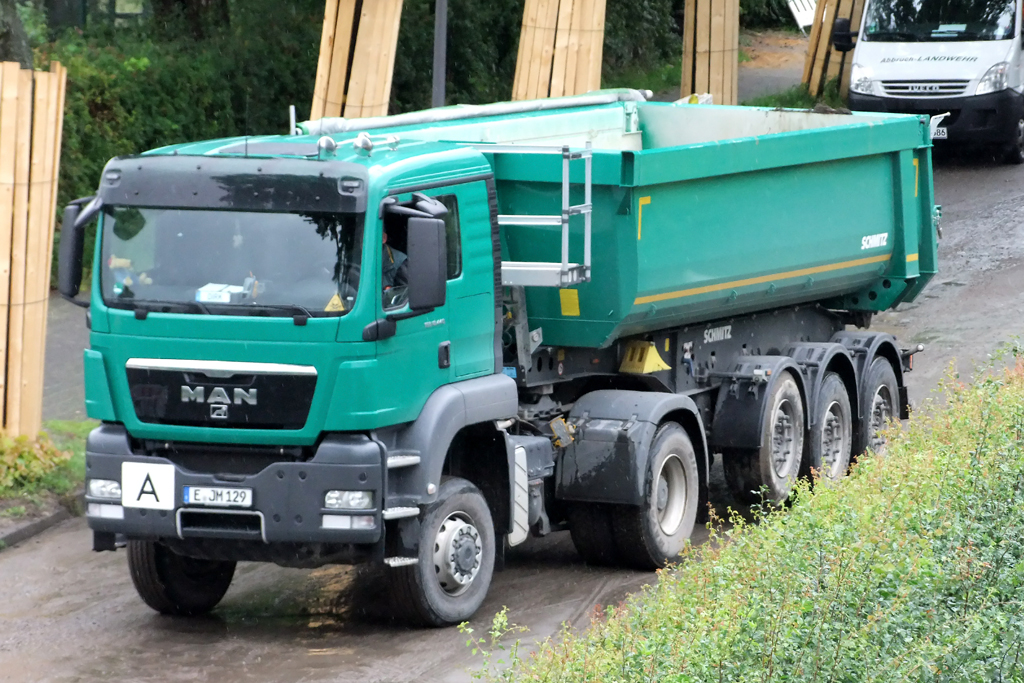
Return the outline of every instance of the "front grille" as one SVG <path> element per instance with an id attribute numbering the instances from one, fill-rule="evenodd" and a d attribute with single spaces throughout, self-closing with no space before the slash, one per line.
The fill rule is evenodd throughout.
<path id="1" fill-rule="evenodd" d="M 199 474 L 247 476 L 254 475 L 277 463 L 307 461 L 313 457 L 315 450 L 311 447 L 268 446 L 229 445 L 145 440 L 133 442 L 132 452 L 139 455 L 165 458 L 186 471 Z"/>
<path id="2" fill-rule="evenodd" d="M 890 80 L 881 82 L 886 95 L 892 97 L 921 98 L 935 98 L 961 96 L 966 92 L 970 80 Z"/>
<path id="3" fill-rule="evenodd" d="M 178 530 L 180 538 L 197 537 L 211 537 L 258 540 L 263 539 L 263 516 L 257 512 L 212 511 L 183 508 L 178 511 Z"/>
<path id="4" fill-rule="evenodd" d="M 131 397 L 137 418 L 142 422 L 186 426 L 294 430 L 301 429 L 305 424 L 314 394 L 317 378 L 315 371 L 303 374 L 250 372 L 230 373 L 198 369 L 161 367 L 158 361 L 147 363 L 129 361 L 126 371 Z"/>

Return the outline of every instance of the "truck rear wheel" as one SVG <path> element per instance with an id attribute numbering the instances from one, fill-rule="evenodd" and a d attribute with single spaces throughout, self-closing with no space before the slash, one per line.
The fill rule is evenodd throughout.
<path id="1" fill-rule="evenodd" d="M 859 455 L 869 450 L 879 453 L 883 453 L 886 443 L 884 431 L 891 420 L 897 415 L 898 387 L 894 370 L 888 360 L 879 356 L 873 360 L 866 374 L 865 386 L 868 387 L 867 400 L 864 406 L 864 417 L 857 427 L 857 437 L 854 446 L 854 453 Z"/>
<path id="2" fill-rule="evenodd" d="M 723 462 L 726 478 L 735 496 L 744 502 L 753 503 L 763 501 L 779 505 L 788 498 L 794 481 L 798 475 L 803 455 L 804 429 L 804 411 L 803 400 L 796 381 L 788 371 L 776 381 L 766 401 L 762 421 L 761 447 L 753 450 L 730 450 L 723 453 Z"/>
<path id="3" fill-rule="evenodd" d="M 1005 147 L 1004 156 L 1006 163 L 1017 165 L 1024 164 L 1024 119 L 1020 119 L 1015 128 L 1013 140 Z"/>
<path id="4" fill-rule="evenodd" d="M 644 500 L 640 506 L 620 506 L 613 517 L 613 527 L 620 560 L 623 564 L 642 569 L 655 569 L 666 565 L 681 552 L 692 533 L 698 511 L 699 491 L 699 477 L 695 452 L 687 432 L 676 422 L 667 422 L 658 429 L 652 442 L 644 486 Z"/>
<path id="5" fill-rule="evenodd" d="M 618 555 L 613 526 L 611 506 L 597 503 L 576 503 L 571 505 L 567 511 L 571 538 L 576 549 L 588 564 L 600 566 L 610 566 L 618 563 Z"/>
<path id="6" fill-rule="evenodd" d="M 815 424 L 810 428 L 808 448 L 810 469 L 814 471 L 821 480 L 838 481 L 848 472 L 852 451 L 852 414 L 849 396 L 845 384 L 837 373 L 829 372 L 825 376 L 820 389 L 815 407 Z"/>
<path id="7" fill-rule="evenodd" d="M 160 543 L 152 541 L 129 541 L 127 547 L 129 568 L 132 580 L 139 595 L 148 606 L 162 614 L 182 616 L 194 616 L 207 613 L 219 603 L 230 586 L 236 566 L 236 562 L 199 559 L 178 555 Z"/>
<path id="8" fill-rule="evenodd" d="M 442 482 L 437 500 L 421 510 L 418 564 L 389 569 L 392 605 L 397 615 L 416 624 L 430 626 L 445 626 L 459 623 L 471 617 L 481 605 L 488 591 L 493 573 L 496 547 L 494 524 L 485 499 L 477 487 L 467 480 L 453 477 Z"/>

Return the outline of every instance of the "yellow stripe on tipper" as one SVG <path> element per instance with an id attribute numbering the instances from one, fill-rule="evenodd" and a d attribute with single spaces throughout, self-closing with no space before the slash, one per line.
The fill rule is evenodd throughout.
<path id="1" fill-rule="evenodd" d="M 576 317 L 580 316 L 578 290 L 572 289 L 560 289 L 559 291 L 561 310 L 561 315 L 568 317 Z"/>
<path id="2" fill-rule="evenodd" d="M 915 262 L 919 260 L 919 254 L 915 253 L 907 256 L 906 259 L 907 262 Z"/>
<path id="3" fill-rule="evenodd" d="M 638 242 L 641 238 L 642 232 L 642 219 L 643 207 L 651 203 L 651 197 L 649 196 L 639 197 L 638 208 Z"/>
<path id="4" fill-rule="evenodd" d="M 768 283 L 778 280 L 789 279 L 884 262 L 890 260 L 890 255 L 881 255 L 854 260 L 785 272 L 683 290 L 635 298 L 634 305 L 670 300 L 742 287 Z"/>

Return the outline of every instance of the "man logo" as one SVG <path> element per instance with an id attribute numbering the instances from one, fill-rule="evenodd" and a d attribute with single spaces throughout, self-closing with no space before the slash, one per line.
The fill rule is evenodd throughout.
<path id="1" fill-rule="evenodd" d="M 228 406 L 224 404 L 210 404 L 210 415 L 211 419 L 228 419 Z"/>
<path id="2" fill-rule="evenodd" d="M 233 402 L 226 389 L 219 387 L 214 387 L 207 398 L 205 388 L 201 386 L 193 388 L 186 385 L 181 385 L 181 402 L 186 403 L 191 402 L 228 405 L 232 403 L 240 406 L 243 402 L 248 405 L 257 405 L 257 389 L 244 390 L 240 388 L 233 389 Z"/>

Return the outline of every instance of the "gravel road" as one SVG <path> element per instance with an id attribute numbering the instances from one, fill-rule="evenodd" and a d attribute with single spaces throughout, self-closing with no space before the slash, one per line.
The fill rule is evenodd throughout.
<path id="1" fill-rule="evenodd" d="M 380 573 L 335 566 L 307 572 L 253 564 L 243 565 L 223 604 L 210 618 L 187 620 L 159 617 L 139 602 L 129 580 L 124 553 L 92 553 L 84 521 L 77 518 L 0 555 L 0 681 L 214 681 L 222 683 L 249 681 L 468 681 L 473 659 L 456 629 L 417 631 L 394 625 L 375 610 L 383 590 Z M 944 205 L 944 236 L 941 246 L 941 273 L 917 303 L 877 318 L 876 326 L 896 332 L 904 343 L 919 341 L 929 346 L 909 378 L 912 400 L 924 402 L 954 359 L 964 372 L 1024 329 L 1024 168 L 1000 166 L 981 159 L 965 158 L 942 161 L 936 173 L 937 200 Z M 508 604 L 512 621 L 528 627 L 527 641 L 538 641 L 558 633 L 562 623 L 585 627 L 594 605 L 613 604 L 655 578 L 651 574 L 586 567 L 564 533 L 529 542 L 510 556 L 507 569 L 499 574 L 474 626 L 482 633 L 490 616 Z M 73 381 L 84 334 L 81 311 L 55 302 L 48 350 L 47 415 L 72 418 L 82 398 Z"/>

